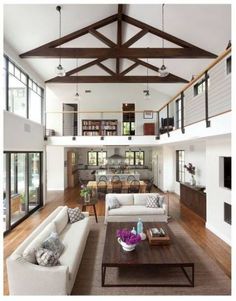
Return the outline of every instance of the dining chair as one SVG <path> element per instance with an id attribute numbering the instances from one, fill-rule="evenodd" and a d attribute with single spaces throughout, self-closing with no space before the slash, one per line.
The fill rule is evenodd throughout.
<path id="1" fill-rule="evenodd" d="M 103 175 L 99 177 L 99 181 L 103 181 L 107 182 L 108 181 L 106 176 L 104 175 Z"/>
<path id="2" fill-rule="evenodd" d="M 122 183 L 119 179 L 119 181 L 112 181 L 112 193 L 121 193 L 122 191 Z"/>
<path id="3" fill-rule="evenodd" d="M 128 193 L 139 193 L 140 191 L 140 182 L 137 180 L 132 181 L 129 185 L 128 189 Z"/>
<path id="4" fill-rule="evenodd" d="M 129 182 L 129 183 L 137 179 L 132 175 L 129 175 L 127 178 L 127 182 Z"/>
<path id="5" fill-rule="evenodd" d="M 113 175 L 111 180 L 112 182 L 115 181 L 120 181 L 120 177 L 117 175 L 114 176 Z"/>
<path id="6" fill-rule="evenodd" d="M 99 181 L 97 185 L 97 193 L 98 197 L 101 195 L 105 196 L 107 192 L 107 182 L 105 181 Z"/>

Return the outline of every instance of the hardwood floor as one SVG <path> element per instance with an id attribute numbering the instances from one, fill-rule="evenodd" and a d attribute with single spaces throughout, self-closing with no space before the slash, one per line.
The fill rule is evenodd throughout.
<path id="1" fill-rule="evenodd" d="M 180 204 L 178 196 L 172 193 L 169 193 L 169 215 L 180 223 L 187 233 L 188 232 L 197 244 L 202 247 L 207 254 L 214 259 L 226 274 L 231 277 L 231 248 L 223 241 L 205 228 L 203 220 L 186 207 Z M 59 205 L 66 205 L 70 207 L 74 207 L 78 206 L 79 186 L 72 189 L 67 189 L 65 192 L 61 191 L 49 192 L 47 196 L 47 202 L 45 206 L 20 224 L 7 235 L 4 239 L 4 296 L 9 294 L 8 288 L 6 266 L 5 264 L 5 260 L 30 233 Z M 105 211 L 104 200 L 100 199 L 96 206 L 98 216 L 103 216 Z M 91 212 L 92 214 L 92 207 Z"/>

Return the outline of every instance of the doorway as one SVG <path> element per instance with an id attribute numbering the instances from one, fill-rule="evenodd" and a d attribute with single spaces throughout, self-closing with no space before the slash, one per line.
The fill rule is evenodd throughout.
<path id="1" fill-rule="evenodd" d="M 135 135 L 135 104 L 133 103 L 126 103 L 122 105 L 123 115 L 123 135 L 129 135 L 127 136 Z"/>
<path id="2" fill-rule="evenodd" d="M 63 136 L 77 136 L 78 132 L 78 123 L 77 125 L 78 116 L 77 111 L 78 113 L 78 104 L 74 104 L 64 103 L 63 106 Z M 75 113 L 69 113 L 71 112 L 77 112 Z"/>

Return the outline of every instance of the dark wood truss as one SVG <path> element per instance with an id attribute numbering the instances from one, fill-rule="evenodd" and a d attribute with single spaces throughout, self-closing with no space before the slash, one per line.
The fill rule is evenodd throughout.
<path id="1" fill-rule="evenodd" d="M 141 58 L 162 58 L 175 59 L 187 58 L 191 59 L 204 58 L 215 58 L 216 55 L 151 26 L 129 16 L 124 13 L 124 5 L 119 4 L 117 13 L 81 29 L 29 51 L 20 55 L 21 58 L 37 57 L 52 58 L 95 58 L 90 62 L 67 72 L 65 77 L 55 77 L 45 82 L 72 83 L 99 83 L 104 82 L 109 83 L 113 83 L 117 82 L 122 83 L 138 83 L 147 82 L 147 76 L 130 76 L 126 75 L 132 70 L 141 65 L 154 71 L 158 72 L 159 68 L 141 60 Z M 151 33 L 157 36 L 177 45 L 179 47 L 173 48 L 128 48 L 148 33 Z M 74 48 L 60 47 L 66 43 L 87 34 L 91 34 L 110 48 Z M 115 43 L 99 32 L 98 29 L 114 22 L 117 22 L 117 39 Z M 187 82 L 186 80 L 170 73 L 167 77 L 163 78 L 156 76 L 148 76 L 148 82 L 157 83 L 172 83 Z M 98 66 L 110 75 L 108 76 L 72 76 L 94 65 Z M 123 44 L 122 35 L 124 22 L 140 28 L 140 31 Z M 116 59 L 116 70 L 114 71 L 107 67 L 102 62 L 110 58 Z M 133 61 L 132 65 L 121 72 L 120 60 L 124 58 Z"/>

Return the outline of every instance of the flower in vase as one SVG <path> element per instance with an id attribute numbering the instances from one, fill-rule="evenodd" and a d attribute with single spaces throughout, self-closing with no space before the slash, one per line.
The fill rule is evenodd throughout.
<path id="1" fill-rule="evenodd" d="M 125 229 L 121 229 L 117 230 L 117 234 L 116 232 L 118 238 L 119 238 L 128 245 L 134 245 L 140 242 L 141 240 L 141 236 L 139 234 L 135 234 L 130 231 L 131 230 Z"/>
<path id="2" fill-rule="evenodd" d="M 195 167 L 190 163 L 187 164 L 189 165 L 184 165 L 184 168 L 186 168 L 188 172 L 192 175 L 195 175 Z"/>

